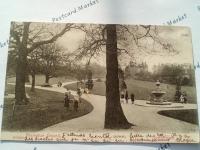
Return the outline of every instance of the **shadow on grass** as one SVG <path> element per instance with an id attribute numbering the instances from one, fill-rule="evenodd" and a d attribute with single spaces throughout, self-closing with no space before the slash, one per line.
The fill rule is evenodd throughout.
<path id="1" fill-rule="evenodd" d="M 187 109 L 183 110 L 163 110 L 158 112 L 158 114 L 162 115 L 176 119 L 190 123 L 198 125 L 198 116 L 197 118 L 198 114 L 197 109 L 190 109 L 186 110 Z"/>
<path id="2" fill-rule="evenodd" d="M 64 106 L 64 94 L 56 92 L 42 90 L 36 89 L 34 93 L 30 92 L 30 88 L 26 89 L 30 97 L 30 103 L 27 105 L 22 105 L 16 106 L 16 107 L 13 119 L 12 116 L 13 98 L 6 98 L 4 102 L 3 116 L 2 125 L 2 131 L 37 131 L 41 130 L 45 128 L 61 122 L 75 118 L 80 117 L 89 113 L 93 110 L 93 106 L 90 103 L 83 99 L 81 103 L 79 103 L 79 107 L 77 112 L 76 113 L 73 109 L 73 103 L 70 103 L 70 108 L 68 111 Z M 14 86 L 10 85 L 9 84 L 6 88 L 6 89 L 8 93 L 13 93 L 14 91 Z"/>

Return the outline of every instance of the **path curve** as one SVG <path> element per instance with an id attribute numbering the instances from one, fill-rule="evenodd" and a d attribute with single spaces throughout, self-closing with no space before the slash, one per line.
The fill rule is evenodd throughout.
<path id="1" fill-rule="evenodd" d="M 132 105 L 130 101 L 129 104 L 122 104 L 122 107 L 126 117 L 127 117 L 128 121 L 134 124 L 136 126 L 133 126 L 130 130 L 141 132 L 167 132 L 184 133 L 186 132 L 191 133 L 195 132 L 198 133 L 199 131 L 198 126 L 196 125 L 179 120 L 172 118 L 160 115 L 157 112 L 161 110 L 178 109 L 197 109 L 197 105 L 193 104 L 184 104 L 184 108 L 163 108 L 145 107 L 133 105 Z M 102 130 L 104 126 L 105 110 L 105 106 L 106 100 L 105 96 L 96 95 L 92 94 L 83 94 L 82 97 L 83 98 L 92 104 L 94 108 L 93 111 L 86 115 L 66 121 L 57 124 L 44 129 L 43 131 L 59 132 L 70 131 L 79 131 L 96 130 L 100 131 Z M 64 83 L 63 86 L 73 83 L 69 83 Z"/>
<path id="2" fill-rule="evenodd" d="M 141 106 L 133 105 L 129 101 L 129 104 L 122 104 L 123 111 L 129 122 L 133 123 L 135 125 L 130 130 L 137 132 L 145 132 L 149 133 L 150 132 L 179 133 L 199 133 L 198 125 L 196 125 L 179 120 L 161 115 L 160 116 L 157 112 L 161 110 L 178 109 L 197 109 L 197 105 L 193 104 L 184 104 L 184 108 L 165 108 L 145 107 Z M 96 130 L 101 131 L 104 126 L 105 104 L 106 100 L 105 96 L 96 95 L 92 94 L 83 94 L 82 97 L 83 98 L 92 104 L 94 109 L 89 113 L 83 116 L 69 120 L 53 125 L 42 130 L 46 132 L 56 132 L 77 131 L 83 131 Z M 46 87 L 36 86 L 35 88 L 39 89 L 64 93 L 66 92 L 65 86 L 69 84 L 75 83 L 78 81 L 67 82 L 62 84 L 62 87 L 57 87 L 57 85 L 53 85 L 52 87 Z M 71 90 L 72 95 L 76 95 L 76 92 Z M 31 87 L 28 84 L 27 87 Z"/>

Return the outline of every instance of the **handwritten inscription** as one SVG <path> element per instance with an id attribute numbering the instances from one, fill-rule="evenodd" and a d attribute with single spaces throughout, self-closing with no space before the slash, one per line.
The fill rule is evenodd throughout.
<path id="1" fill-rule="evenodd" d="M 62 133 L 26 133 L 25 137 L 20 137 L 21 140 L 28 141 L 46 141 L 65 142 L 113 142 L 122 143 L 126 142 L 133 143 L 139 143 L 137 142 L 144 143 L 173 143 L 195 143 L 199 141 L 199 139 L 192 136 L 191 135 L 183 134 L 171 133 L 173 134 L 155 133 L 144 134 L 136 133 L 122 133 L 124 134 L 110 132 L 102 133 L 93 133 L 95 132 L 89 133 L 71 132 L 67 133 Z M 14 140 L 19 140 L 19 137 L 13 137 Z"/>

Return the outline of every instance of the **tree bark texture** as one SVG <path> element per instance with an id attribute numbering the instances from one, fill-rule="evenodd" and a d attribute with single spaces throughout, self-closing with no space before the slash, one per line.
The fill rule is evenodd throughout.
<path id="1" fill-rule="evenodd" d="M 132 125 L 127 120 L 123 112 L 120 102 L 119 86 L 118 69 L 117 47 L 117 40 L 116 25 L 106 25 L 107 36 L 106 47 L 106 67 L 107 71 L 106 78 L 106 108 L 105 117 L 104 128 L 111 129 L 126 129 L 131 127 Z"/>
<path id="2" fill-rule="evenodd" d="M 15 94 L 16 104 L 20 104 L 18 105 L 25 104 L 27 101 L 25 89 L 25 82 L 27 66 L 27 41 L 29 33 L 29 27 L 30 23 L 26 23 L 28 22 L 24 23 L 24 27 L 22 39 L 21 43 L 19 44 L 18 55 L 17 61 L 16 76 Z"/>

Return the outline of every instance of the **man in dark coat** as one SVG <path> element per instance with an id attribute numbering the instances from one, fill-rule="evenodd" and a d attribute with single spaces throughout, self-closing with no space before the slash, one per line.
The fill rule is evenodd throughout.
<path id="1" fill-rule="evenodd" d="M 78 109 L 78 100 L 75 100 L 74 103 L 74 111 L 76 111 L 77 113 Z"/>
<path id="2" fill-rule="evenodd" d="M 64 107 L 68 108 L 66 109 L 69 110 L 69 98 L 68 94 L 65 94 L 64 103 Z"/>
<path id="3" fill-rule="evenodd" d="M 131 94 L 131 98 L 132 104 L 134 104 L 135 98 L 135 96 L 132 92 Z"/>
<path id="4" fill-rule="evenodd" d="M 188 101 L 187 96 L 186 92 L 183 92 L 184 99 L 184 103 L 187 103 L 187 99 Z"/>
<path id="5" fill-rule="evenodd" d="M 125 99 L 127 104 L 128 104 L 128 91 L 126 89 L 125 95 Z"/>

